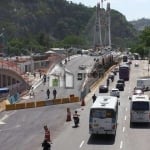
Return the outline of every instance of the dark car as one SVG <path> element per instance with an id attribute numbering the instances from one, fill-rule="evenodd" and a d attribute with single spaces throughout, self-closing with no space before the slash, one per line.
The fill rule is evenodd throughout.
<path id="1" fill-rule="evenodd" d="M 120 79 L 116 82 L 119 83 L 123 83 L 125 87 L 125 83 L 124 79 Z"/>
<path id="2" fill-rule="evenodd" d="M 104 85 L 101 85 L 99 88 L 99 93 L 107 93 L 108 91 L 108 86 Z"/>
<path id="3" fill-rule="evenodd" d="M 119 89 L 119 91 L 124 91 L 124 84 L 122 83 L 117 83 L 116 86 L 117 89 Z"/>

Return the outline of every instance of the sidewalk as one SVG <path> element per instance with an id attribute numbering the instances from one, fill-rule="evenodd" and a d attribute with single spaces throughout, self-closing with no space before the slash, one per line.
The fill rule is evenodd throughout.
<path id="1" fill-rule="evenodd" d="M 7 100 L 2 100 L 4 101 L 0 101 L 0 112 L 1 112 L 5 110 L 6 104 L 9 104 L 9 101 Z"/>

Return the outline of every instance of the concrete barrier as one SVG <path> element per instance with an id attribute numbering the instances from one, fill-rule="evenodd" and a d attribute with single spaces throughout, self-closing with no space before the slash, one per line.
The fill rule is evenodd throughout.
<path id="1" fill-rule="evenodd" d="M 19 103 L 17 104 L 16 105 L 16 109 L 25 109 L 25 103 Z"/>
<path id="2" fill-rule="evenodd" d="M 78 97 L 72 97 L 74 98 L 70 98 L 70 102 L 72 103 L 81 101 L 80 100 L 80 98 Z"/>
<path id="3" fill-rule="evenodd" d="M 71 102 L 70 101 L 70 99 L 68 98 L 62 98 L 62 104 L 67 103 Z"/>
<path id="4" fill-rule="evenodd" d="M 6 106 L 5 110 L 7 111 L 8 110 L 15 110 L 16 108 L 16 104 L 6 104 L 5 108 Z"/>
<path id="5" fill-rule="evenodd" d="M 46 105 L 45 101 L 36 101 L 36 107 L 41 107 L 46 106 Z"/>
<path id="6" fill-rule="evenodd" d="M 72 94 L 71 93 L 70 98 L 75 96 L 73 95 L 75 94 Z"/>
<path id="7" fill-rule="evenodd" d="M 70 101 L 71 103 L 74 102 L 74 97 L 70 97 Z"/>
<path id="8" fill-rule="evenodd" d="M 26 104 L 26 108 L 35 108 L 35 102 L 27 102 Z"/>
<path id="9" fill-rule="evenodd" d="M 47 106 L 52 105 L 54 104 L 54 100 L 47 100 L 49 101 L 45 101 L 45 105 Z"/>
<path id="10" fill-rule="evenodd" d="M 51 101 L 53 101 L 53 104 L 62 104 L 62 99 L 56 99 Z"/>

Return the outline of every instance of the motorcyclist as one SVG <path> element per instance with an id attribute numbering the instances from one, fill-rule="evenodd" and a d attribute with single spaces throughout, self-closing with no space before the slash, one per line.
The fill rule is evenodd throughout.
<path id="1" fill-rule="evenodd" d="M 50 150 L 51 146 L 50 142 L 49 144 L 48 141 L 45 139 L 42 144 L 43 150 Z"/>
<path id="2" fill-rule="evenodd" d="M 73 115 L 73 116 L 75 127 L 77 127 L 79 123 L 79 116 L 80 116 L 77 112 L 76 110 L 74 114 Z"/>

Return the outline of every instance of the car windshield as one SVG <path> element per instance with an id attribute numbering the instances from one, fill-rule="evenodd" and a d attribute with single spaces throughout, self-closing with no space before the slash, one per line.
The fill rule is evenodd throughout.
<path id="1" fill-rule="evenodd" d="M 112 90 L 112 92 L 116 92 L 120 90 Z"/>

